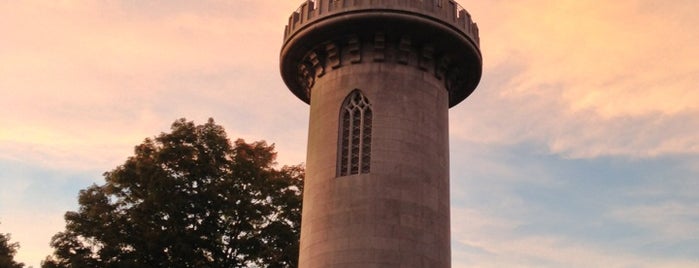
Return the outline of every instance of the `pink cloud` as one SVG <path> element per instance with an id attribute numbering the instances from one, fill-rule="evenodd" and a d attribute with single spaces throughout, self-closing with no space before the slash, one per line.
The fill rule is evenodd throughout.
<path id="1" fill-rule="evenodd" d="M 486 142 L 507 143 L 530 141 L 547 144 L 551 152 L 576 157 L 595 157 L 601 155 L 651 156 L 663 154 L 699 152 L 699 144 L 694 135 L 699 129 L 699 121 L 685 119 L 699 116 L 699 92 L 695 89 L 699 82 L 699 51 L 694 44 L 699 43 L 699 35 L 695 29 L 699 22 L 699 17 L 691 15 L 687 6 L 697 4 L 680 2 L 658 4 L 637 0 L 607 2 L 593 1 L 561 1 L 532 0 L 511 2 L 498 1 L 469 3 L 468 9 L 475 14 L 481 29 L 485 68 L 485 77 L 469 104 L 480 109 L 463 112 L 474 115 L 457 116 L 452 125 L 453 133 L 458 137 Z M 453 113 L 458 115 L 463 108 L 455 108 Z"/>
<path id="2" fill-rule="evenodd" d="M 128 149 L 112 151 L 122 156 L 144 138 L 167 130 L 169 123 L 182 116 L 202 122 L 209 117 L 216 117 L 220 122 L 249 126 L 248 130 L 229 129 L 231 137 L 243 136 L 252 139 L 264 139 L 265 119 L 298 102 L 285 89 L 279 77 L 277 65 L 283 27 L 291 11 L 296 9 L 297 3 L 261 1 L 200 1 L 195 4 L 163 2 L 156 7 L 151 3 L 86 1 L 61 1 L 49 2 L 0 2 L 0 30 L 3 34 L 3 41 L 0 45 L 0 105 L 4 109 L 0 122 L 4 126 L 0 132 L 0 146 L 18 149 L 3 151 L 2 157 L 39 159 L 65 165 L 66 154 L 61 152 L 86 150 L 84 155 L 106 151 L 99 149 L 117 146 Z M 35 155 L 24 153 L 29 146 L 42 152 Z M 83 157 L 70 157 L 78 164 Z M 298 154 L 292 159 L 303 160 Z M 246 116 L 240 110 L 255 116 Z"/>

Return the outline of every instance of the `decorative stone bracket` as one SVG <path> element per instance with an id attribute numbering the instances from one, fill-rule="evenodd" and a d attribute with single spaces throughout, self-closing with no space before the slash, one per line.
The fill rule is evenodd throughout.
<path id="1" fill-rule="evenodd" d="M 376 32 L 371 36 L 363 39 L 356 35 L 349 35 L 344 38 L 337 40 L 323 42 L 307 53 L 298 66 L 298 72 L 297 79 L 306 92 L 306 98 L 310 100 L 312 90 L 316 80 L 320 79 L 329 72 L 345 66 L 370 62 L 389 64 L 397 64 L 415 66 L 416 70 L 432 73 L 436 79 L 444 81 L 445 89 L 450 92 L 463 88 L 466 83 L 466 68 L 457 62 L 452 61 L 450 57 L 435 49 L 435 46 L 430 43 L 414 43 L 410 35 L 394 36 L 388 36 L 382 32 Z"/>

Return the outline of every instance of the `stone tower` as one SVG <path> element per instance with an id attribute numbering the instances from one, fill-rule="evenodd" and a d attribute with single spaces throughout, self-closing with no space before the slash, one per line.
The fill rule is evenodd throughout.
<path id="1" fill-rule="evenodd" d="M 290 17 L 284 33 L 284 43 L 280 54 L 281 72 L 284 82 L 297 97 L 310 105 L 310 115 L 299 267 L 450 267 L 450 227 L 448 109 L 465 99 L 476 87 L 481 77 L 482 61 L 479 45 L 478 29 L 467 11 L 452 0 L 310 0 L 303 3 Z"/>

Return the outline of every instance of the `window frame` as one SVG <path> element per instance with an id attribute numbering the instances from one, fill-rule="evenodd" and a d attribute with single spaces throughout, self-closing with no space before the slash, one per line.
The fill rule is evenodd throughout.
<path id="1" fill-rule="evenodd" d="M 371 169 L 371 148 L 373 117 L 374 115 L 370 100 L 358 89 L 354 89 L 343 101 L 339 113 L 338 142 L 337 177 L 370 173 Z"/>

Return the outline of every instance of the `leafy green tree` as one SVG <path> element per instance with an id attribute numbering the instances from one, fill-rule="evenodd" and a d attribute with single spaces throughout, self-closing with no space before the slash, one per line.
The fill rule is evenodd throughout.
<path id="1" fill-rule="evenodd" d="M 24 267 L 24 263 L 18 263 L 14 261 L 14 257 L 19 247 L 18 242 L 10 243 L 10 238 L 11 238 L 10 234 L 4 234 L 0 233 L 0 268 L 20 268 Z"/>
<path id="2" fill-rule="evenodd" d="M 65 213 L 66 230 L 55 235 L 50 243 L 55 252 L 44 260 L 41 267 L 244 267 L 249 266 L 272 267 L 296 267 L 298 253 L 301 212 L 301 199 L 304 171 L 301 166 L 276 167 L 274 146 L 261 142 L 248 143 L 240 139 L 231 144 L 223 128 L 210 119 L 204 126 L 181 119 L 173 123 L 170 133 L 164 133 L 135 147 L 135 155 L 113 170 L 104 174 L 106 184 L 93 185 L 79 192 L 79 211 Z"/>

